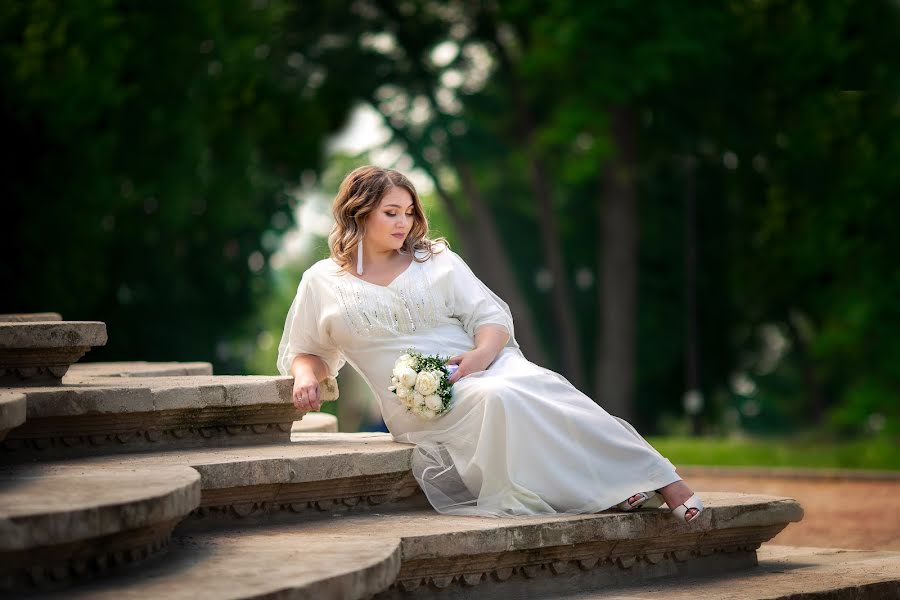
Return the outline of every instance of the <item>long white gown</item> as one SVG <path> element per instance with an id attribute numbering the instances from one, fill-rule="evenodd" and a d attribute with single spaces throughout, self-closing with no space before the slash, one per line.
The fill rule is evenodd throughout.
<path id="1" fill-rule="evenodd" d="M 484 516 L 589 513 L 605 510 L 640 491 L 655 490 L 680 479 L 671 463 L 650 446 L 627 422 L 612 416 L 556 373 L 529 362 L 517 347 L 509 307 L 480 281 L 454 252 L 445 248 L 423 263 L 415 261 L 391 283 L 383 287 L 344 273 L 331 258 L 318 261 L 305 272 L 289 312 L 279 350 L 278 369 L 285 376 L 296 354 L 311 353 L 323 359 L 334 377 L 346 360 L 361 374 L 378 399 L 386 425 L 396 441 L 414 444 L 412 471 L 433 507 L 441 513 Z M 475 330 L 487 323 L 503 325 L 510 333 L 510 340 L 487 370 L 459 379 L 452 388 L 451 411 L 433 420 L 425 420 L 409 412 L 388 388 L 395 360 L 408 349 L 449 357 L 472 349 Z"/>

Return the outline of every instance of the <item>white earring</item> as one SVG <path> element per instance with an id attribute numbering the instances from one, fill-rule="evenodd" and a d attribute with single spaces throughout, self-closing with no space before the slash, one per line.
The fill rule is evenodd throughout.
<path id="1" fill-rule="evenodd" d="M 363 273 L 363 248 L 362 239 L 360 239 L 358 243 L 357 250 L 357 267 L 356 265 L 357 274 L 362 275 Z"/>

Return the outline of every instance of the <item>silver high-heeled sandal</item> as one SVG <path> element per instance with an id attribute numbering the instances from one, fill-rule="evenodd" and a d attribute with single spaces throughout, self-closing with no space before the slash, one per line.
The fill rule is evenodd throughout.
<path id="1" fill-rule="evenodd" d="M 634 501 L 633 503 L 629 503 L 630 497 L 617 505 L 617 508 L 623 511 L 631 511 L 640 508 L 657 508 L 661 506 L 664 501 L 661 495 L 654 491 L 649 491 L 647 492 L 639 492 L 632 496 L 639 496 L 639 499 Z"/>
<path id="2" fill-rule="evenodd" d="M 695 521 L 705 509 L 703 502 L 695 493 L 683 503 L 680 505 L 672 509 L 672 513 L 676 518 L 685 523 L 689 524 Z M 690 509 L 696 509 L 697 511 L 691 519 L 687 520 L 687 514 Z"/>

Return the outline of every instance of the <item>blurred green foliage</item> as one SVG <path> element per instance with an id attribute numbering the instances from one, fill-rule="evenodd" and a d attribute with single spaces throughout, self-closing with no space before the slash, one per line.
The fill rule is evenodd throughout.
<path id="1" fill-rule="evenodd" d="M 562 363 L 551 295 L 536 282 L 547 258 L 539 240 L 543 223 L 535 191 L 543 188 L 552 202 L 584 371 L 595 365 L 600 273 L 597 245 L 605 166 L 620 150 L 609 126 L 616 111 L 631 115 L 637 150 L 635 176 L 640 230 L 636 402 L 640 426 L 686 432 L 681 398 L 686 386 L 686 196 L 695 198 L 700 386 L 706 401 L 699 418 L 707 432 L 780 432 L 823 426 L 838 434 L 900 436 L 900 238 L 892 229 L 900 219 L 900 70 L 895 49 L 900 30 L 897 4 L 889 0 L 761 0 L 682 6 L 666 1 L 447 3 L 419 2 L 150 2 L 133 0 L 67 4 L 33 0 L 0 6 L 0 119 L 10 151 L 0 166 L 4 208 L 2 311 L 60 310 L 68 319 L 102 319 L 110 324 L 110 345 L 90 358 L 215 360 L 218 371 L 271 372 L 271 356 L 303 263 L 273 272 L 266 261 L 293 220 L 296 190 L 305 171 L 318 173 L 319 189 L 333 192 L 342 174 L 368 157 L 339 157 L 323 163 L 321 141 L 340 127 L 357 101 L 374 106 L 413 161 L 440 184 L 429 206 L 439 232 L 461 242 L 480 202 L 493 218 L 552 368 Z"/>
<path id="2" fill-rule="evenodd" d="M 900 470 L 900 456 L 896 453 L 896 443 L 887 436 L 866 439 L 838 441 L 833 440 L 773 439 L 732 439 L 661 437 L 648 438 L 649 442 L 677 466 L 697 465 L 787 467 L 842 469 Z"/>
<path id="3" fill-rule="evenodd" d="M 36 1 L 5 3 L 0 8 L 0 122 L 8 150 L 0 166 L 0 182 L 5 202 L 2 242 L 3 311 L 59 310 L 68 320 L 106 320 L 110 334 L 108 347 L 92 351 L 91 358 L 214 359 L 216 344 L 227 339 L 269 289 L 262 271 L 274 245 L 261 243 L 264 230 L 284 231 L 293 221 L 289 191 L 299 183 L 302 171 L 320 166 L 322 137 L 342 126 L 352 99 L 320 80 L 298 52 L 319 43 L 320 32 L 290 29 L 287 3 L 114 1 L 65 3 Z M 240 359 L 218 364 L 225 371 L 240 368 Z"/>

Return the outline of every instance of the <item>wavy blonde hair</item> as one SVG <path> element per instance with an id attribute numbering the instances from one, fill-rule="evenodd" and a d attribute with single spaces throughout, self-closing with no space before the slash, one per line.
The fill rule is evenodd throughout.
<path id="1" fill-rule="evenodd" d="M 414 260 L 424 262 L 440 251 L 439 244 L 449 247 L 448 243 L 444 237 L 433 239 L 426 238 L 429 226 L 416 190 L 412 183 L 407 177 L 395 170 L 371 166 L 363 166 L 354 170 L 345 177 L 332 204 L 332 211 L 335 222 L 328 239 L 331 256 L 342 269 L 353 263 L 351 259 L 364 235 L 366 218 L 376 209 L 387 192 L 394 187 L 400 187 L 408 191 L 411 197 L 414 214 L 413 224 L 400 250 L 404 254 L 412 254 Z M 417 257 L 415 251 L 424 251 L 426 255 L 421 260 Z"/>

